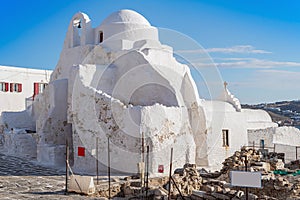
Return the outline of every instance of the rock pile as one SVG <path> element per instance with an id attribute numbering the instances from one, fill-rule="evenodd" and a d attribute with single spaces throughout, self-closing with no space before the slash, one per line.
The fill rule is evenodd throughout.
<path id="1" fill-rule="evenodd" d="M 253 149 L 248 149 L 244 147 L 240 151 L 236 151 L 233 156 L 230 157 L 226 159 L 225 160 L 222 164 L 223 164 L 223 168 L 221 169 L 221 173 L 224 174 L 228 175 L 229 171 L 232 170 L 237 170 L 244 171 L 245 169 L 245 163 L 246 157 L 248 163 L 247 168 L 248 166 L 248 171 L 261 171 L 263 174 L 269 172 L 267 171 L 272 171 L 282 169 L 284 168 L 284 164 L 282 160 L 283 159 L 279 159 L 279 154 L 273 152 L 263 155 L 260 151 Z"/>
<path id="2" fill-rule="evenodd" d="M 179 191 L 177 189 L 175 185 L 176 184 L 179 190 L 180 190 L 183 195 L 188 195 L 192 194 L 192 191 L 195 190 L 199 190 L 202 185 L 202 178 L 196 168 L 196 165 L 194 164 L 185 164 L 182 169 L 175 170 L 175 174 L 172 177 L 175 183 L 175 184 L 171 184 L 171 191 L 174 197 L 179 195 Z M 168 185 L 165 187 L 167 188 L 170 186 Z"/>

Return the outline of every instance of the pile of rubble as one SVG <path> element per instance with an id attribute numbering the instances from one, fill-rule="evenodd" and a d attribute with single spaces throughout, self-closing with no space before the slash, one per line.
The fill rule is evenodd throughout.
<path id="1" fill-rule="evenodd" d="M 249 165 L 249 171 L 261 171 L 265 172 L 272 171 L 284 168 L 284 164 L 282 160 L 278 158 L 278 154 L 274 152 L 263 155 L 261 151 L 250 149 L 243 147 L 240 151 L 236 151 L 233 156 L 230 157 L 226 159 L 225 160 L 222 164 L 223 164 L 223 168 L 221 170 L 222 173 L 226 173 L 230 170 L 245 170 L 245 161 L 247 157 L 248 167 Z"/>
<path id="2" fill-rule="evenodd" d="M 249 192 L 253 195 L 253 198 L 257 197 L 267 199 L 282 199 L 293 198 L 300 195 L 300 178 L 297 178 L 295 170 L 286 169 L 281 155 L 274 152 L 269 153 L 258 151 L 258 150 L 242 148 L 241 151 L 236 151 L 233 156 L 226 159 L 223 163 L 223 167 L 221 170 L 221 175 L 216 179 L 220 181 L 230 182 L 230 177 L 229 173 L 233 170 L 245 171 L 246 167 L 246 157 L 247 159 L 247 167 L 248 171 L 260 171 L 262 174 L 262 188 L 249 188 Z M 232 196 L 235 192 L 235 197 L 236 199 L 244 188 L 236 187 L 228 187 L 228 184 L 219 185 L 223 190 L 227 188 L 230 194 L 225 194 L 232 199 Z M 281 172 L 276 175 L 275 176 L 274 172 Z M 290 174 L 289 176 L 282 176 L 281 173 L 285 175 Z M 207 192 L 212 193 L 212 191 L 206 190 L 204 191 Z M 216 188 L 213 189 L 216 191 Z"/>
<path id="3" fill-rule="evenodd" d="M 183 195 L 188 195 L 192 194 L 192 191 L 195 190 L 199 190 L 202 185 L 202 178 L 197 170 L 196 165 L 194 164 L 185 164 L 183 167 L 183 169 L 177 169 L 172 177 L 173 181 L 174 180 L 173 184 L 171 184 L 171 191 L 174 197 L 179 195 L 179 191 L 177 190 L 180 190 Z M 168 190 L 169 185 L 165 186 Z"/>
<path id="4" fill-rule="evenodd" d="M 284 165 L 282 155 L 273 152 L 269 153 L 263 152 L 257 150 L 242 148 L 241 151 L 237 151 L 223 162 L 223 167 L 219 172 L 209 173 L 203 169 L 197 169 L 196 164 L 186 164 L 180 169 L 176 169 L 172 177 L 171 185 L 169 182 L 169 177 L 165 177 L 149 178 L 148 189 L 142 184 L 141 180 L 136 177 L 128 177 L 123 180 L 118 179 L 113 181 L 111 189 L 111 196 L 121 199 L 139 199 L 147 197 L 147 199 L 167 199 L 168 193 L 168 189 L 170 188 L 172 199 L 180 199 L 181 195 L 195 200 L 202 199 L 231 199 L 236 200 L 241 199 L 245 199 L 245 188 L 231 186 L 230 181 L 230 171 L 234 170 L 245 171 L 247 162 L 247 167 L 248 171 L 260 171 L 262 174 L 262 188 L 249 188 L 249 199 L 300 199 L 300 175 L 300 170 L 295 170 L 299 166 L 299 162 L 293 162 L 289 165 Z M 108 187 L 97 188 L 98 194 L 95 196 L 108 197 Z M 294 169 L 284 168 L 288 166 Z"/>

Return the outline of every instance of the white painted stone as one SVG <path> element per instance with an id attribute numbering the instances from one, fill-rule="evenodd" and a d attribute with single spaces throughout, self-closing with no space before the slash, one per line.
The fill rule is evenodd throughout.
<path id="1" fill-rule="evenodd" d="M 95 187 L 93 177 L 87 176 L 71 175 L 70 177 L 70 181 L 68 187 L 68 192 L 74 192 L 82 194 L 91 195 L 95 193 Z"/>

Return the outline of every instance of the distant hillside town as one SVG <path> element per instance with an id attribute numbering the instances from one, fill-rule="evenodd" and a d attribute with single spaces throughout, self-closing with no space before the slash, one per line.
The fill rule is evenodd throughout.
<path id="1" fill-rule="evenodd" d="M 299 128 L 300 128 L 300 100 L 295 100 L 291 101 L 283 101 L 272 103 L 265 103 L 253 105 L 250 105 L 246 104 L 242 105 L 243 108 L 260 109 L 262 109 L 268 112 L 272 118 L 273 122 L 275 122 L 280 126 L 295 126 Z"/>

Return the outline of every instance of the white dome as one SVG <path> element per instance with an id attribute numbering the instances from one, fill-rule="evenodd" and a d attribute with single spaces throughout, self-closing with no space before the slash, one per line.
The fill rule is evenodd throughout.
<path id="1" fill-rule="evenodd" d="M 115 12 L 108 16 L 101 24 L 102 27 L 102 25 L 119 24 L 135 24 L 147 26 L 151 26 L 147 19 L 145 18 L 140 14 L 132 10 L 122 10 Z"/>

